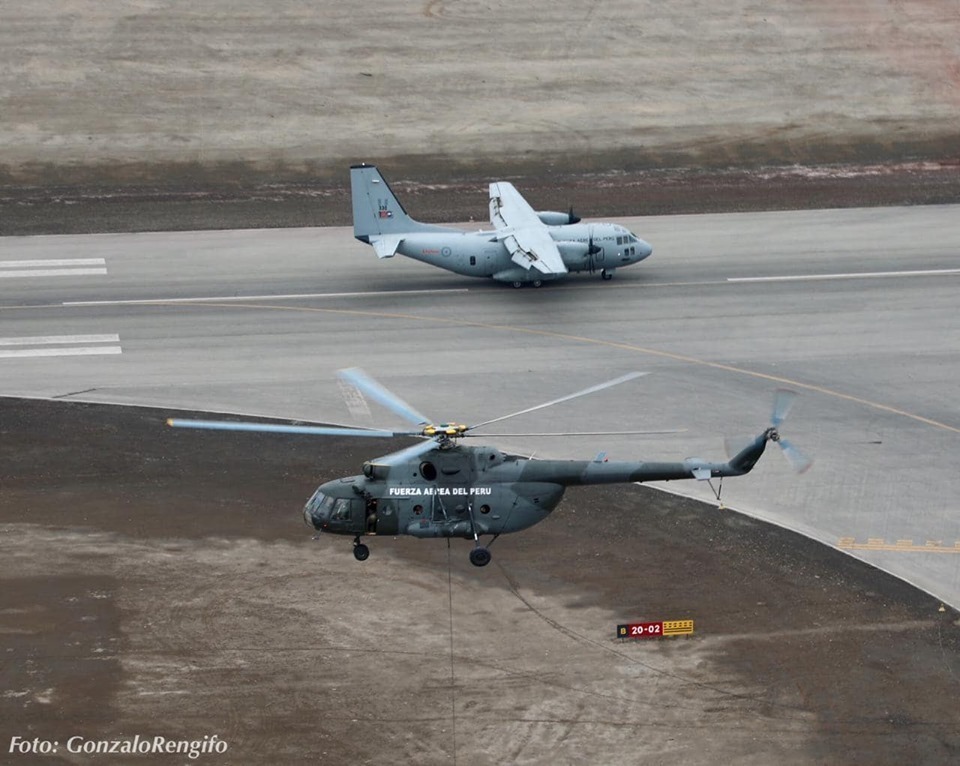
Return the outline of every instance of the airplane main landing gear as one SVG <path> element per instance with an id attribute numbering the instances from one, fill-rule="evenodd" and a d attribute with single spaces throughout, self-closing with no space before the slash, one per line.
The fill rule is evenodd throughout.
<path id="1" fill-rule="evenodd" d="M 481 567 L 486 566 L 491 560 L 492 556 L 488 549 L 480 546 L 478 546 L 471 550 L 469 557 L 470 561 L 474 566 Z"/>
<path id="2" fill-rule="evenodd" d="M 543 280 L 536 279 L 529 282 L 525 282 L 519 280 L 512 282 L 512 286 L 517 289 L 522 288 L 527 285 L 531 285 L 536 288 L 540 288 L 543 284 Z"/>
<path id="3" fill-rule="evenodd" d="M 359 536 L 357 536 L 354 541 L 353 553 L 356 560 L 360 561 L 364 561 L 369 557 L 370 553 L 369 547 L 360 541 Z"/>

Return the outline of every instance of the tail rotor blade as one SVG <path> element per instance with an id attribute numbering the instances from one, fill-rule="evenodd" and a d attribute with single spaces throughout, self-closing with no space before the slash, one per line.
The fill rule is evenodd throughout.
<path id="1" fill-rule="evenodd" d="M 794 471 L 798 473 L 803 473 L 811 467 L 813 460 L 790 442 L 782 437 L 777 443 L 781 449 L 783 454 L 791 465 Z"/>
<path id="2" fill-rule="evenodd" d="M 789 389 L 782 388 L 778 388 L 775 393 L 774 403 L 771 418 L 771 424 L 775 427 L 779 427 L 785 420 L 793 404 L 797 397 L 797 393 Z"/>

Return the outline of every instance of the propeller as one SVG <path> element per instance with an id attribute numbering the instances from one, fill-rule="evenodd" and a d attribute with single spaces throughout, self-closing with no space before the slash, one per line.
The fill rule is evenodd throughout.
<path id="1" fill-rule="evenodd" d="M 581 218 L 575 215 L 572 203 L 569 208 L 568 219 L 568 224 L 575 224 L 580 222 Z"/>
<path id="2" fill-rule="evenodd" d="M 781 436 L 779 428 L 786 419 L 796 399 L 799 395 L 790 389 L 778 388 L 775 392 L 769 427 L 766 433 L 767 438 L 778 445 L 782 453 L 796 473 L 803 473 L 811 467 L 813 460 L 791 442 Z M 754 438 L 725 440 L 725 446 L 728 457 L 733 457 L 754 441 Z"/>
<path id="3" fill-rule="evenodd" d="M 600 252 L 602 248 L 595 246 L 593 238 L 593 229 L 592 225 L 589 229 L 588 246 L 586 256 L 588 260 L 588 267 L 589 273 L 593 274 L 595 271 L 595 261 L 594 256 Z"/>
<path id="4" fill-rule="evenodd" d="M 601 250 L 600 246 L 595 246 L 594 244 L 592 226 L 588 240 L 588 254 L 593 255 L 598 254 Z"/>
<path id="5" fill-rule="evenodd" d="M 798 394 L 790 389 L 778 388 L 775 393 L 773 408 L 771 416 L 771 424 L 773 431 L 770 437 L 780 448 L 785 457 L 797 473 L 803 473 L 811 467 L 813 460 L 790 442 L 780 436 L 779 427 L 785 420 Z"/>

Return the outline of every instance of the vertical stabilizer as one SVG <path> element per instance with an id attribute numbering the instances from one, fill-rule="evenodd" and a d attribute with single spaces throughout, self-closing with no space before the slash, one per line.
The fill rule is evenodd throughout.
<path id="1" fill-rule="evenodd" d="M 418 222 L 410 217 L 392 191 L 386 181 L 375 166 L 365 165 L 353 165 L 351 169 L 351 182 L 354 234 L 357 239 L 369 243 L 372 237 L 393 234 L 403 234 L 420 231 L 443 231 L 447 228 Z"/>

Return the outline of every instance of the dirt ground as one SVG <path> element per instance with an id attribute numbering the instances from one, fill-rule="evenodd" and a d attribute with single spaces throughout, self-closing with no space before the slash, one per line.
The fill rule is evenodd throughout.
<path id="1" fill-rule="evenodd" d="M 683 168 L 583 173 L 518 163 L 506 174 L 536 209 L 567 210 L 572 205 L 584 217 L 603 217 L 887 205 L 960 203 L 960 160 L 936 161 L 854 165 L 769 167 L 729 169 Z M 226 178 L 210 185 L 170 182 L 165 184 L 109 186 L 0 187 L 0 235 L 54 234 L 351 225 L 348 165 L 345 161 L 336 179 L 293 182 L 250 183 Z M 380 167 L 412 216 L 428 222 L 475 221 L 487 225 L 488 183 L 494 177 L 489 170 L 458 175 L 423 158 L 418 164 L 390 159 Z"/>
<path id="2" fill-rule="evenodd" d="M 577 209 L 586 216 L 599 216 L 960 201 L 960 11 L 955 0 L 900 2 L 729 2 L 620 0 L 589 4 L 560 0 L 523 3 L 382 0 L 374 7 L 323 0 L 168 2 L 39 0 L 0 7 L 0 235 L 349 224 L 348 166 L 358 161 L 380 164 L 416 213 L 429 220 L 486 220 L 486 183 L 512 179 L 538 209 Z"/>
<path id="3" fill-rule="evenodd" d="M 816 543 L 734 514 L 638 486 L 574 489 L 548 520 L 530 531 L 496 541 L 492 565 L 480 571 L 467 562 L 468 543 L 373 538 L 368 562 L 354 561 L 348 538 L 313 539 L 298 514 L 317 483 L 356 471 L 364 458 L 390 450 L 387 444 L 171 430 L 162 425 L 168 411 L 0 398 L 0 752 L 1 763 L 398 763 L 449 764 L 549 763 L 948 764 L 960 758 L 960 622 L 957 614 L 890 576 Z M 192 761 L 182 756 L 80 756 L 63 752 L 71 735 L 95 741 L 137 736 L 194 740 L 217 734 L 230 749 Z M 695 636 L 651 642 L 619 642 L 614 627 L 623 621 L 694 618 Z M 13 736 L 59 742 L 59 753 L 36 757 L 6 752 Z"/>

